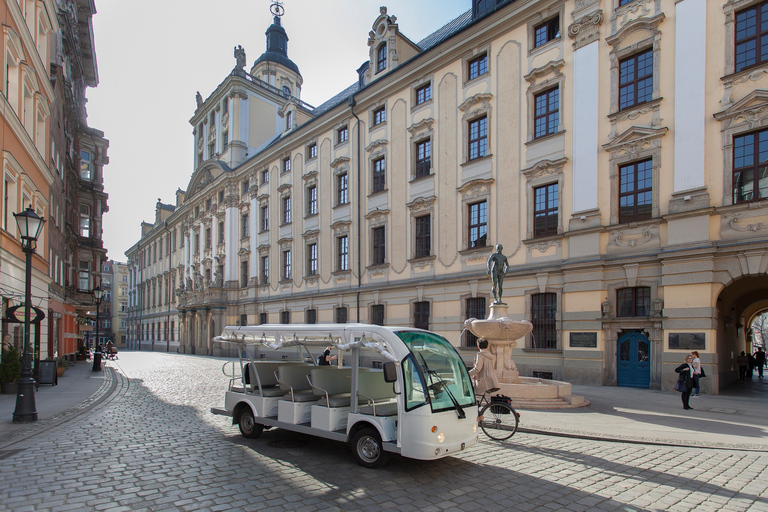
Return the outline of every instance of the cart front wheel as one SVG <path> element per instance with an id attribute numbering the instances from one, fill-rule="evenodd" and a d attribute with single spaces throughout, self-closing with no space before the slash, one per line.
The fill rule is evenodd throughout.
<path id="1" fill-rule="evenodd" d="M 391 455 L 383 450 L 382 442 L 377 430 L 373 428 L 363 428 L 355 434 L 352 440 L 353 453 L 357 463 L 364 467 L 371 468 L 378 468 L 385 464 Z"/>
<path id="2" fill-rule="evenodd" d="M 246 438 L 253 439 L 257 438 L 263 433 L 263 425 L 256 423 L 252 412 L 250 408 L 246 407 L 240 414 L 238 424 L 242 436 Z"/>

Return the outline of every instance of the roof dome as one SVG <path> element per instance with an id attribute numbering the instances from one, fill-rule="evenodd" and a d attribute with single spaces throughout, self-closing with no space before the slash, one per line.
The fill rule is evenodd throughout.
<path id="1" fill-rule="evenodd" d="M 267 50 L 254 62 L 254 68 L 261 62 L 273 62 L 282 65 L 301 76 L 298 66 L 287 56 L 287 47 L 288 37 L 285 30 L 281 25 L 280 16 L 275 16 L 273 24 L 266 30 L 267 42 Z"/>

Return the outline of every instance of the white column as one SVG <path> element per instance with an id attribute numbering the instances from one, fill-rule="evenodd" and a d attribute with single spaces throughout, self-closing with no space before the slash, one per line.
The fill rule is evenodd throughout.
<path id="1" fill-rule="evenodd" d="M 707 118 L 705 104 L 706 70 L 707 66 L 706 57 L 706 0 L 682 0 L 676 3 L 675 50 L 674 137 L 674 191 L 678 192 L 705 186 L 705 127 Z"/>
<path id="2" fill-rule="evenodd" d="M 573 123 L 572 139 L 573 143 L 573 174 L 572 178 L 573 190 L 573 213 L 598 208 L 597 192 L 598 186 L 597 178 L 599 145 L 598 133 L 599 89 L 599 42 L 595 41 L 574 50 L 574 84 L 572 101 Z"/>

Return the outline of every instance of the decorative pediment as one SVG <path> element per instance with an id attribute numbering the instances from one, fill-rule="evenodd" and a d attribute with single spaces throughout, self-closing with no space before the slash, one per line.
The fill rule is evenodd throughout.
<path id="1" fill-rule="evenodd" d="M 213 183 L 219 180 L 222 175 L 233 171 L 225 164 L 217 160 L 209 160 L 203 164 L 194 172 L 187 188 L 187 192 L 186 199 L 187 201 L 199 193 Z"/>
<path id="2" fill-rule="evenodd" d="M 343 166 L 343 167 L 348 168 L 349 164 L 350 158 L 345 156 L 342 156 L 335 159 L 331 162 L 330 167 L 335 170 Z"/>
<path id="3" fill-rule="evenodd" d="M 379 139 L 372 141 L 366 148 L 366 152 L 370 152 L 377 148 L 381 147 L 385 147 L 388 143 L 389 142 L 385 139 Z"/>
<path id="4" fill-rule="evenodd" d="M 314 229 L 310 230 L 306 230 L 302 235 L 302 238 L 306 241 L 308 241 L 317 240 L 321 231 Z"/>
<path id="5" fill-rule="evenodd" d="M 412 136 L 420 132 L 432 130 L 432 125 L 434 122 L 434 118 L 430 117 L 422 120 L 418 122 L 413 124 L 406 129 L 411 133 Z"/>
<path id="6" fill-rule="evenodd" d="M 566 158 L 562 158 L 557 160 L 547 160 L 549 159 L 542 160 L 530 167 L 521 171 L 526 177 L 528 182 L 536 180 L 545 176 L 550 176 L 562 174 L 564 165 L 569 160 Z"/>
<path id="7" fill-rule="evenodd" d="M 316 182 L 318 174 L 317 170 L 313 170 L 303 174 L 302 178 L 305 182 L 309 182 L 314 181 Z"/>
<path id="8" fill-rule="evenodd" d="M 406 205 L 412 213 L 431 208 L 434 203 L 436 199 L 436 196 L 431 196 L 426 198 L 424 197 L 419 197 L 415 199 Z"/>
<path id="9" fill-rule="evenodd" d="M 632 126 L 624 132 L 618 135 L 609 143 L 602 145 L 603 148 L 611 153 L 613 158 L 626 154 L 632 156 L 637 155 L 640 151 L 651 148 L 655 148 L 660 146 L 660 138 L 668 132 L 668 128 L 664 127 L 660 128 L 653 128 L 637 126 Z"/>
<path id="10" fill-rule="evenodd" d="M 762 123 L 768 115 L 768 90 L 762 89 L 755 89 L 741 99 L 735 102 L 725 110 L 714 114 L 715 119 L 722 122 L 726 122 L 726 127 L 744 122 L 749 123 L 750 129 L 758 126 L 762 126 Z"/>
<path id="11" fill-rule="evenodd" d="M 347 220 L 339 220 L 341 221 L 334 222 L 331 227 L 335 235 L 339 235 L 348 234 L 350 231 L 351 221 Z"/>
<path id="12" fill-rule="evenodd" d="M 540 67 L 534 69 L 523 78 L 531 84 L 531 88 L 537 85 L 536 82 L 542 78 L 551 76 L 558 77 L 562 75 L 561 70 L 564 66 L 566 62 L 562 59 L 555 61 L 551 61 Z"/>
<path id="13" fill-rule="evenodd" d="M 387 217 L 391 211 L 387 209 L 383 210 L 378 208 L 367 213 L 365 217 L 369 223 L 369 227 L 373 228 L 385 225 Z"/>
<path id="14" fill-rule="evenodd" d="M 257 249 L 257 252 L 261 255 L 267 255 L 269 252 L 270 248 L 270 244 L 260 244 Z"/>
<path id="15" fill-rule="evenodd" d="M 493 179 L 476 179 L 468 182 L 457 188 L 457 191 L 463 195 L 464 199 L 470 199 L 476 197 L 487 195 L 491 186 L 496 181 Z"/>
<path id="16" fill-rule="evenodd" d="M 289 248 L 293 241 L 293 237 L 286 237 L 279 239 L 277 243 L 280 248 L 283 249 Z"/>
<path id="17" fill-rule="evenodd" d="M 665 18 L 664 12 L 650 18 L 643 16 L 632 20 L 628 20 L 630 9 L 623 12 L 624 18 L 618 22 L 624 25 L 610 36 L 606 37 L 605 40 L 609 45 L 614 46 L 619 43 L 631 34 L 633 34 L 637 31 L 647 31 L 649 37 L 656 37 L 659 33 L 658 26 Z M 637 37 L 633 35 L 633 39 Z"/>
<path id="18" fill-rule="evenodd" d="M 479 104 L 484 108 L 489 108 L 490 101 L 494 96 L 490 93 L 478 93 L 468 98 L 462 103 L 457 107 L 463 112 L 470 110 L 474 106 Z"/>
<path id="19" fill-rule="evenodd" d="M 289 192 L 292 186 L 290 183 L 282 183 L 277 189 L 278 193 L 283 194 Z"/>

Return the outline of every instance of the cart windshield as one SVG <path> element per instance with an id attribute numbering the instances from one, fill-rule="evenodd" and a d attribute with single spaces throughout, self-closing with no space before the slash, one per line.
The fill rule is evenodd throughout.
<path id="1" fill-rule="evenodd" d="M 408 356 L 403 366 L 403 371 L 406 396 L 406 409 L 412 409 L 429 402 L 434 413 L 452 409 L 460 411 L 462 407 L 471 406 L 476 402 L 469 374 L 463 362 L 453 346 L 444 338 L 433 333 L 414 331 L 402 331 L 396 333 L 409 349 L 412 355 Z"/>

